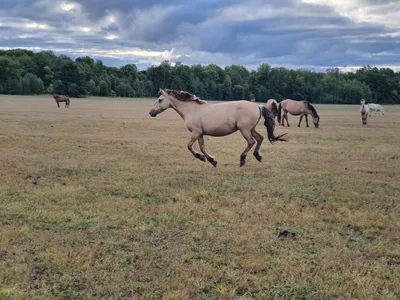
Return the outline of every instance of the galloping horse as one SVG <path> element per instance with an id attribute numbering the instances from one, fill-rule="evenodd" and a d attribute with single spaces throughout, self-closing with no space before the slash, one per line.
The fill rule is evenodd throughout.
<path id="1" fill-rule="evenodd" d="M 274 118 L 278 116 L 278 102 L 274 99 L 269 99 L 265 105 L 266 108 L 270 110 L 274 117 Z"/>
<path id="2" fill-rule="evenodd" d="M 151 117 L 155 117 L 167 109 L 172 108 L 184 119 L 187 128 L 191 133 L 191 137 L 187 147 L 194 157 L 202 161 L 208 160 L 215 168 L 218 162 L 206 152 L 203 136 L 217 136 L 222 137 L 233 133 L 239 130 L 247 142 L 247 146 L 240 156 L 240 167 L 245 166 L 247 154 L 257 141 L 257 144 L 253 153 L 256 159 L 261 163 L 262 157 L 259 153 L 260 148 L 264 138 L 255 129 L 262 115 L 265 120 L 264 124 L 267 128 L 268 138 L 271 143 L 275 141 L 288 141 L 282 137 L 286 134 L 274 136 L 274 118 L 268 109 L 255 103 L 243 100 L 239 101 L 232 101 L 223 103 L 211 104 L 187 92 L 171 90 L 164 90 L 160 89 L 158 98 L 149 113 Z M 198 141 L 202 155 L 193 149 L 193 144 Z"/>
<path id="3" fill-rule="evenodd" d="M 65 107 L 69 107 L 70 105 L 70 100 L 68 96 L 53 94 L 53 98 L 54 98 L 58 106 L 59 107 L 60 107 L 59 102 L 65 102 Z"/>
<path id="4" fill-rule="evenodd" d="M 361 105 L 360 110 L 362 118 L 362 124 L 365 125 L 367 124 L 367 121 L 368 113 L 370 113 L 369 105 L 367 104 L 365 104 L 365 100 L 363 99 L 361 99 L 360 103 Z"/>
<path id="5" fill-rule="evenodd" d="M 305 116 L 307 127 L 309 127 L 308 120 L 308 114 L 310 114 L 313 118 L 314 127 L 319 128 L 319 122 L 320 118 L 315 109 L 308 101 L 298 101 L 287 99 L 280 102 L 278 108 L 278 122 L 284 126 L 284 120 L 286 119 L 287 126 L 289 127 L 288 119 L 287 114 L 289 113 L 295 116 L 300 115 L 300 119 L 298 125 L 299 128 L 303 117 Z M 282 117 L 282 109 L 283 111 L 283 120 Z M 282 124 L 281 122 L 282 119 Z"/>

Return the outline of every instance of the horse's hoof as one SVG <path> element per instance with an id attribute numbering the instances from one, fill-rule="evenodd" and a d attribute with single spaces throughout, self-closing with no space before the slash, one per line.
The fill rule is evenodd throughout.
<path id="1" fill-rule="evenodd" d="M 240 161 L 240 167 L 243 167 L 246 163 L 246 161 Z"/>
<path id="2" fill-rule="evenodd" d="M 215 168 L 217 164 L 217 160 L 216 162 L 215 159 L 212 157 L 208 157 L 207 159 Z"/>
<path id="3" fill-rule="evenodd" d="M 253 154 L 258 161 L 261 162 L 262 160 L 262 156 L 257 152 L 258 153 L 253 153 Z"/>

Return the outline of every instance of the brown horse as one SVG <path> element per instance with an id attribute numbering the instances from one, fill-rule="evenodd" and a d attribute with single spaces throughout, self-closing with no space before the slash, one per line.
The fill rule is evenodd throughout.
<path id="1" fill-rule="evenodd" d="M 233 133 L 239 130 L 247 142 L 247 146 L 240 156 L 240 166 L 243 167 L 246 162 L 246 158 L 247 154 L 257 141 L 253 154 L 260 163 L 263 157 L 259 154 L 259 150 L 263 141 L 263 136 L 256 131 L 256 127 L 262 115 L 265 120 L 264 124 L 267 128 L 268 138 L 271 143 L 275 141 L 287 141 L 282 137 L 285 135 L 274 136 L 274 118 L 268 109 L 255 103 L 243 100 L 212 104 L 206 102 L 195 96 L 183 91 L 165 90 L 160 89 L 159 96 L 150 112 L 150 116 L 155 117 L 167 109 L 172 108 L 184 119 L 187 128 L 191 133 L 191 137 L 187 147 L 194 157 L 203 161 L 208 160 L 215 168 L 218 162 L 206 152 L 203 136 L 217 136 L 222 137 Z M 193 145 L 198 140 L 200 149 L 203 154 L 198 153 L 193 149 Z"/>
<path id="2" fill-rule="evenodd" d="M 70 100 L 68 96 L 62 95 L 53 94 L 53 98 L 54 98 L 58 106 L 59 107 L 60 107 L 59 103 L 61 102 L 65 102 L 65 106 L 66 108 L 70 106 Z"/>
<path id="3" fill-rule="evenodd" d="M 295 116 L 300 115 L 300 119 L 298 125 L 299 128 L 303 117 L 305 116 L 307 127 L 309 127 L 308 120 L 308 113 L 313 117 L 313 122 L 316 128 L 320 127 L 319 126 L 319 122 L 320 118 L 315 109 L 308 101 L 297 101 L 295 100 L 287 99 L 280 102 L 278 108 L 278 122 L 284 126 L 284 120 L 286 119 L 287 126 L 289 127 L 288 119 L 287 114 L 289 113 Z M 283 118 L 282 115 L 282 109 L 283 111 Z M 281 122 L 282 119 L 282 124 Z"/>
<path id="4" fill-rule="evenodd" d="M 271 111 L 275 119 L 276 116 L 277 118 L 278 112 L 278 102 L 274 99 L 269 99 L 265 105 L 265 107 Z"/>

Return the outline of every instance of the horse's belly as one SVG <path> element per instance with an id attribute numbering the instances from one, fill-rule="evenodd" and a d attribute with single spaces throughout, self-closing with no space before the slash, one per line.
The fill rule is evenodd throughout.
<path id="1" fill-rule="evenodd" d="M 223 136 L 228 135 L 236 131 L 237 129 L 235 125 L 233 124 L 218 124 L 215 126 L 213 126 L 209 124 L 203 124 L 203 133 L 204 135 L 215 136 Z"/>

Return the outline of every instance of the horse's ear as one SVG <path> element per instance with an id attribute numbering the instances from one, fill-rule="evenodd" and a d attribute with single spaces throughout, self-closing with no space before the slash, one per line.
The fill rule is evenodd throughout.
<path id="1" fill-rule="evenodd" d="M 159 94 L 158 92 L 159 96 L 163 95 L 167 95 L 167 94 L 164 90 L 160 88 L 159 90 Z"/>

